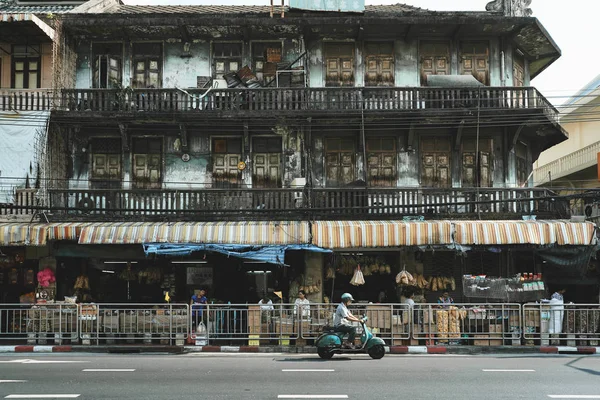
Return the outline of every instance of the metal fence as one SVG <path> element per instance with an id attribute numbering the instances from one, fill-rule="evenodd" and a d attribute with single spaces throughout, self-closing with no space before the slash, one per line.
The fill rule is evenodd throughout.
<path id="1" fill-rule="evenodd" d="M 256 346 L 271 344 L 288 345 L 294 341 L 298 344 L 313 340 L 321 333 L 323 326 L 332 325 L 337 304 L 313 303 L 306 305 L 282 304 L 264 305 L 232 304 L 210 304 L 199 307 L 185 304 L 103 304 L 0 304 L 0 340 L 38 344 L 72 342 L 92 345 L 125 343 L 166 344 L 184 345 L 187 339 L 198 345 L 227 344 Z M 451 305 L 417 304 L 412 308 L 405 304 L 353 304 L 349 309 L 357 318 L 366 314 L 372 332 L 390 345 L 445 344 L 493 346 L 506 345 L 539 345 L 598 346 L 600 342 L 600 304 L 530 304 L 465 303 Z"/>
<path id="2" fill-rule="evenodd" d="M 287 304 L 271 304 L 259 305 L 237 304 L 210 304 L 197 308 L 192 307 L 190 331 L 198 344 L 204 344 L 213 341 L 247 342 L 248 346 L 278 340 L 280 344 L 289 343 L 289 339 L 298 339 L 300 326 L 298 312 L 303 312 L 293 305 Z"/>
<path id="3" fill-rule="evenodd" d="M 98 344 L 102 341 L 108 343 L 142 341 L 149 344 L 160 340 L 163 344 L 179 341 L 181 345 L 188 336 L 188 331 L 190 316 L 189 304 L 102 304 L 80 304 L 79 326 L 80 338 L 83 343 L 94 343 Z"/>
<path id="4" fill-rule="evenodd" d="M 526 344 L 556 345 L 579 346 L 598 346 L 600 342 L 600 304 L 563 304 L 548 303 L 544 304 L 523 304 L 523 338 Z"/>
<path id="5" fill-rule="evenodd" d="M 49 339 L 59 342 L 63 340 L 76 340 L 78 337 L 78 326 L 77 319 L 79 314 L 78 305 L 74 304 L 49 304 L 39 305 L 17 304 L 0 304 L 0 340 L 26 340 L 30 343 L 44 343 Z"/>
<path id="6" fill-rule="evenodd" d="M 413 339 L 422 339 L 431 342 L 455 344 L 489 345 L 520 344 L 521 318 L 521 304 L 481 304 L 466 303 L 449 305 L 429 304 L 418 304 L 410 315 L 412 322 L 411 330 Z M 519 341 L 513 344 L 512 340 Z"/>

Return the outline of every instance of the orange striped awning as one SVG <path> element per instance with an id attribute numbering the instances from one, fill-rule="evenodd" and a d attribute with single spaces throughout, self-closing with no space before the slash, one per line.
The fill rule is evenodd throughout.
<path id="1" fill-rule="evenodd" d="M 522 244 L 545 245 L 553 244 L 566 245 L 589 245 L 594 244 L 596 240 L 594 224 L 589 222 L 577 222 L 550 220 L 548 221 L 460 221 L 454 222 L 455 228 L 455 243 L 465 245 L 503 245 Z"/>
<path id="2" fill-rule="evenodd" d="M 46 224 L 34 223 L 0 223 L 0 245 L 5 246 L 45 246 L 47 237 L 46 232 Z"/>
<path id="3" fill-rule="evenodd" d="M 333 249 L 391 247 L 404 246 L 437 245 L 452 244 L 452 224 L 448 221 L 413 221 L 409 222 L 399 221 L 319 221 L 312 224 L 313 244 L 320 247 Z"/>
<path id="4" fill-rule="evenodd" d="M 83 227 L 79 239 L 79 244 L 131 244 L 154 243 L 200 243 L 223 244 L 274 245 L 299 244 L 310 244 L 310 230 L 307 222 L 269 222 L 247 221 L 245 222 L 189 222 L 167 223 L 98 223 Z"/>

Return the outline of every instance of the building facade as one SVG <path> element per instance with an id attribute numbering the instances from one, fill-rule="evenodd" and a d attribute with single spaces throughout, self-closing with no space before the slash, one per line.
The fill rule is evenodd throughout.
<path id="1" fill-rule="evenodd" d="M 456 298 L 466 299 L 461 285 L 463 274 L 502 276 L 542 270 L 543 258 L 537 251 L 550 246 L 587 246 L 596 240 L 593 225 L 564 221 L 570 217 L 568 204 L 555 201 L 553 191 L 530 185 L 531 166 L 543 151 L 567 139 L 556 109 L 529 82 L 562 54 L 531 11 L 513 2 L 492 1 L 483 12 L 436 12 L 405 5 L 366 6 L 362 13 L 328 12 L 255 6 L 129 6 L 113 0 L 92 0 L 62 15 L 54 43 L 54 88 L 47 139 L 43 201 L 36 207 L 5 206 L 5 214 L 34 209 L 43 217 L 39 243 L 54 243 L 53 255 L 97 272 L 107 262 L 163 264 L 166 272 L 175 263 L 152 254 L 141 244 L 197 245 L 194 255 L 208 254 L 212 289 L 222 301 L 245 301 L 241 293 L 281 290 L 292 299 L 300 286 L 311 287 L 312 301 L 351 289 L 343 272 L 359 262 L 389 266 L 358 291 L 362 300 L 398 300 L 393 275 L 405 268 L 424 275 L 454 278 Z M 261 265 L 260 272 L 242 260 L 222 269 L 219 255 L 231 250 L 222 246 L 255 246 L 286 252 L 277 260 L 291 269 Z M 180 300 L 194 284 L 182 277 Z M 333 253 L 319 253 L 291 246 L 315 246 Z M 341 278 L 328 281 L 329 269 Z"/>

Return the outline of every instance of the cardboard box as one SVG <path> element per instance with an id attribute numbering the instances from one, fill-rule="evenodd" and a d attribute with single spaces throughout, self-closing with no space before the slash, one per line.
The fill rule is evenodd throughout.
<path id="1" fill-rule="evenodd" d="M 488 335 L 475 335 L 474 338 L 474 346 L 489 346 L 490 342 L 490 336 Z"/>

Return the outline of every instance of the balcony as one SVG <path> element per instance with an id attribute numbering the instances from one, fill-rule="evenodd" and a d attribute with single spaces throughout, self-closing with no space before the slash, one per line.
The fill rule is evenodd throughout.
<path id="1" fill-rule="evenodd" d="M 599 141 L 560 158 L 554 161 L 537 168 L 534 171 L 534 181 L 536 185 L 542 185 L 547 184 L 550 180 L 555 180 L 597 165 L 598 161 L 598 155 L 600 152 L 600 141 Z"/>
<path id="2" fill-rule="evenodd" d="M 332 189 L 327 188 L 302 188 L 298 189 L 216 189 L 194 190 L 49 190 L 49 204 L 45 206 L 0 206 L 0 214 L 9 214 L 45 212 L 50 221 L 132 221 L 175 220 L 179 221 L 244 220 L 393 219 L 421 216 L 428 220 L 443 219 L 520 219 L 525 215 L 536 215 L 538 219 L 569 217 L 568 207 L 555 201 L 553 192 L 546 189 L 510 189 L 506 188 L 458 189 L 393 188 L 385 189 L 359 188 Z"/>
<path id="3" fill-rule="evenodd" d="M 254 113 L 263 116 L 265 111 L 282 113 L 331 112 L 385 112 L 439 110 L 459 110 L 479 108 L 490 113 L 496 113 L 500 110 L 539 109 L 552 121 L 557 122 L 558 112 L 545 97 L 532 87 L 492 87 L 470 88 L 395 87 L 391 88 L 290 88 L 232 89 L 191 89 L 183 91 L 178 89 L 64 89 L 53 93 L 46 90 L 30 91 L 6 89 L 0 91 L 0 111 L 17 111 L 52 110 L 70 112 L 127 113 L 149 112 L 156 113 Z"/>

